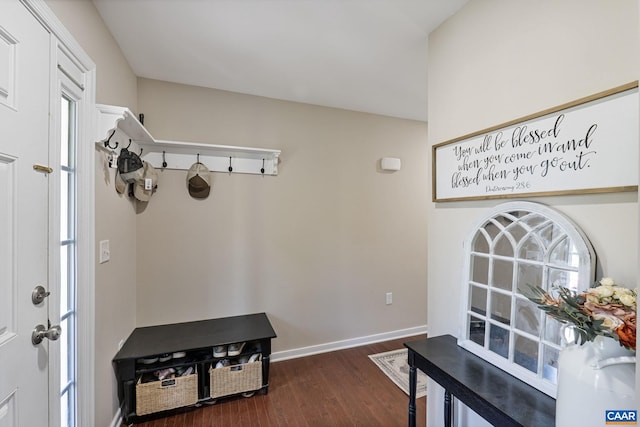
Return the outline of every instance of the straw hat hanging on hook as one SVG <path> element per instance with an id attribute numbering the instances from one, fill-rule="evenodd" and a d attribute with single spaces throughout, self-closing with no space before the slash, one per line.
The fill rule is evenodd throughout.
<path id="1" fill-rule="evenodd" d="M 194 198 L 199 199 L 203 199 L 209 196 L 211 184 L 211 176 L 207 167 L 203 164 L 199 162 L 199 153 L 197 156 L 197 162 L 192 165 L 187 174 L 187 183 L 189 194 Z"/>

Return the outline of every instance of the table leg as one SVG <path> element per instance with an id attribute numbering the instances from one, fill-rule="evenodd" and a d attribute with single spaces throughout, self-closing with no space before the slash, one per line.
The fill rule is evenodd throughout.
<path id="1" fill-rule="evenodd" d="M 417 375 L 417 371 L 415 366 L 410 366 L 409 377 L 409 418 L 408 423 L 409 427 L 415 427 L 416 423 L 416 391 Z"/>
<path id="2" fill-rule="evenodd" d="M 452 425 L 452 408 L 453 410 L 452 401 L 452 394 L 447 390 L 445 390 L 444 399 L 444 426 L 447 427 L 451 427 Z"/>

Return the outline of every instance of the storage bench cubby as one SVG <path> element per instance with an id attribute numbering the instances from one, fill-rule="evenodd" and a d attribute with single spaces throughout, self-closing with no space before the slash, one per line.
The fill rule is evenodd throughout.
<path id="1" fill-rule="evenodd" d="M 254 362 L 239 364 L 218 368 L 212 367 L 210 370 L 210 394 L 211 398 L 215 399 L 226 396 L 256 391 L 262 387 L 262 359 Z"/>
<path id="2" fill-rule="evenodd" d="M 220 399 L 236 395 L 250 396 L 255 392 L 267 393 L 269 384 L 269 363 L 271 351 L 271 341 L 276 335 L 265 313 L 138 328 L 133 331 L 113 360 L 118 387 L 118 394 L 124 423 L 129 424 L 166 411 L 175 411 L 181 408 L 196 407 L 203 403 L 216 403 Z M 234 356 L 214 357 L 214 347 L 244 342 L 243 350 Z"/>
<path id="3" fill-rule="evenodd" d="M 189 375 L 143 383 L 141 382 L 142 377 L 139 378 L 135 388 L 136 402 L 136 411 L 137 415 L 144 415 L 178 408 L 191 405 L 195 405 L 198 401 L 198 385 L 197 372 Z"/>

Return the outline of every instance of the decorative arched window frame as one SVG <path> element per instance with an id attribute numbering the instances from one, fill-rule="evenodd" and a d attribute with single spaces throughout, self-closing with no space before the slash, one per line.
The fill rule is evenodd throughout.
<path id="1" fill-rule="evenodd" d="M 560 212 L 541 204 L 521 201 L 499 204 L 475 224 L 464 243 L 465 263 L 463 278 L 461 329 L 457 344 L 549 395 L 556 398 L 557 361 L 561 345 L 561 323 L 547 316 L 521 293 L 527 285 L 538 286 L 551 292 L 556 284 L 578 291 L 586 290 L 594 283 L 596 258 L 592 245 L 580 228 Z"/>

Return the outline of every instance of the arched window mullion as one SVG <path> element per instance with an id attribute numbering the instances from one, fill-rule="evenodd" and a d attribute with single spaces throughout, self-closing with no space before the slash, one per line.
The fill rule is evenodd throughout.
<path id="1" fill-rule="evenodd" d="M 520 286 L 528 283 L 546 289 L 551 281 L 575 282 L 578 277 L 581 287 L 585 277 L 593 276 L 595 255 L 590 244 L 582 232 L 567 218 L 546 206 L 529 202 L 508 202 L 494 208 L 490 215 L 483 218 L 465 241 L 467 260 L 466 278 L 464 284 L 463 334 L 459 339 L 459 344 L 499 367 L 531 384 L 551 396 L 555 396 L 554 375 L 559 344 L 556 325 L 548 325 L 548 320 L 519 293 Z M 485 311 L 484 316 L 478 314 L 479 300 Z M 474 329 L 474 339 L 469 335 L 473 325 Z M 474 299 L 473 308 L 469 300 L 472 295 Z M 479 333 L 483 332 L 481 340 Z"/>

